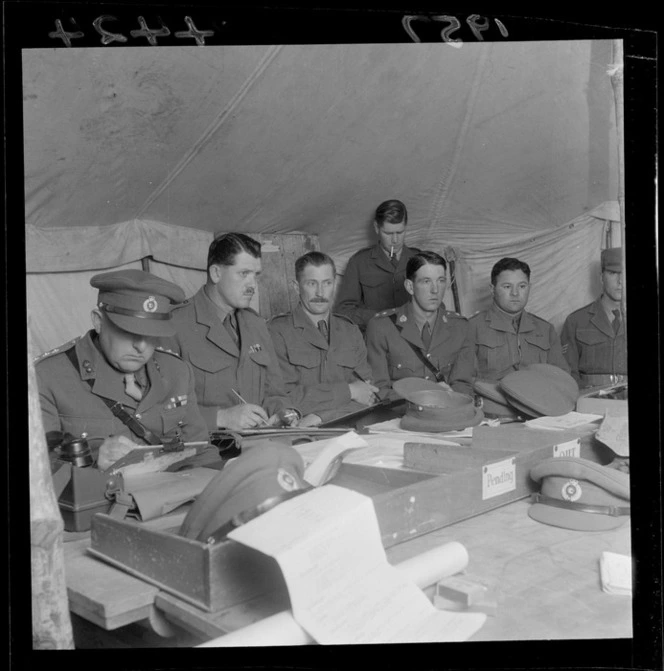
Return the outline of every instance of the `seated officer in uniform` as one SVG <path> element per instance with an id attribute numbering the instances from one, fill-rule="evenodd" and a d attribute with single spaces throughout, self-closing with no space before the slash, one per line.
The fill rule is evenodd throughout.
<path id="1" fill-rule="evenodd" d="M 249 307 L 261 270 L 261 244 L 242 233 L 229 233 L 216 238 L 210 245 L 207 262 L 207 281 L 194 296 L 173 311 L 176 334 L 171 344 L 194 369 L 199 407 L 209 429 L 226 428 L 240 430 L 277 422 L 276 412 L 290 407 L 300 413 L 296 406 L 291 406 L 283 387 L 283 382 L 274 350 L 264 319 Z"/>
<path id="2" fill-rule="evenodd" d="M 561 336 L 563 351 L 571 369 L 571 373 L 581 387 L 601 386 L 627 381 L 626 333 L 622 313 L 622 248 L 612 248 L 601 251 L 601 280 L 603 291 L 599 298 L 569 315 L 565 322 Z"/>
<path id="3" fill-rule="evenodd" d="M 405 205 L 400 200 L 388 200 L 379 205 L 375 214 L 374 229 L 378 238 L 377 244 L 360 250 L 349 259 L 339 291 L 336 310 L 340 313 L 347 315 L 364 333 L 369 320 L 379 311 L 400 306 L 408 300 L 408 295 L 404 287 L 406 265 L 409 259 L 419 250 L 405 246 L 405 233 L 408 219 Z"/>
<path id="4" fill-rule="evenodd" d="M 172 305 L 185 299 L 184 292 L 175 284 L 140 270 L 122 270 L 95 275 L 89 283 L 99 290 L 97 305 L 91 312 L 93 329 L 83 336 L 38 357 L 35 364 L 44 429 L 50 446 L 56 446 L 67 432 L 78 438 L 85 433 L 93 448 L 95 440 L 114 436 L 102 445 L 102 452 L 107 444 L 120 442 L 125 446 L 115 456 L 119 458 L 136 444 L 156 443 L 151 437 L 171 439 L 178 437 L 184 441 L 207 441 L 207 428 L 197 406 L 192 368 L 173 352 L 157 346 L 160 338 L 174 334 L 171 315 Z"/>
<path id="5" fill-rule="evenodd" d="M 315 425 L 374 404 L 378 388 L 369 383 L 372 373 L 367 361 L 366 347 L 360 329 L 348 318 L 331 312 L 331 302 L 334 295 L 336 276 L 334 261 L 324 253 L 313 251 L 298 258 L 295 264 L 295 272 L 300 302 L 293 312 L 276 316 L 268 324 L 287 390 L 297 392 L 302 413 L 316 413 L 301 420 L 300 425 Z"/>
<path id="6" fill-rule="evenodd" d="M 562 353 L 560 341 L 552 324 L 525 310 L 529 295 L 531 270 L 528 264 L 517 259 L 506 257 L 496 263 L 491 270 L 491 287 L 493 302 L 491 307 L 472 316 L 469 320 L 470 336 L 474 345 L 474 365 L 473 380 L 496 381 L 523 366 L 535 363 L 545 363 L 556 365 L 569 373 L 569 367 Z"/>
<path id="7" fill-rule="evenodd" d="M 461 365 L 464 359 L 472 358 L 471 342 L 467 340 L 468 322 L 464 317 L 441 307 L 447 284 L 447 265 L 445 259 L 435 252 L 421 250 L 408 260 L 406 271 L 405 289 L 411 297 L 410 301 L 400 307 L 378 313 L 368 324 L 366 336 L 369 363 L 374 373 L 374 383 L 383 391 L 396 380 L 407 377 L 418 377 L 445 383 L 455 391 L 471 394 L 471 379 L 463 379 L 459 371 L 471 369 L 468 363 Z"/>

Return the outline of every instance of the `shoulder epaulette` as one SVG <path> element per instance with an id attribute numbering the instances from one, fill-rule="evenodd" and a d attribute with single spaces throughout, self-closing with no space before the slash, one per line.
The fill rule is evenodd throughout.
<path id="1" fill-rule="evenodd" d="M 159 346 L 155 346 L 155 351 L 156 351 L 172 355 L 178 358 L 181 358 L 180 354 L 171 349 Z"/>
<path id="2" fill-rule="evenodd" d="M 282 318 L 289 317 L 293 314 L 290 312 L 284 312 L 286 313 L 281 313 L 274 315 L 267 320 L 269 324 L 270 323 L 277 319 Z"/>
<path id="3" fill-rule="evenodd" d="M 79 336 L 51 350 L 44 352 L 33 359 L 33 365 L 43 360 L 52 356 L 66 351 L 70 349 L 80 340 L 80 336 Z"/>
<path id="4" fill-rule="evenodd" d="M 484 311 L 482 310 L 478 310 L 473 313 L 468 319 L 471 319 L 479 315 Z"/>
<path id="5" fill-rule="evenodd" d="M 459 318 L 457 319 L 467 320 L 468 318 L 462 315 L 455 311 L 447 310 L 449 311 L 446 311 L 447 316 L 449 316 L 453 318 Z"/>
<path id="6" fill-rule="evenodd" d="M 354 325 L 355 325 L 355 323 L 351 318 L 344 314 L 340 313 L 334 312 L 334 316 L 342 319 Z"/>
<path id="7" fill-rule="evenodd" d="M 376 318 L 389 316 L 396 313 L 396 312 L 398 308 L 392 308 L 390 309 L 384 310 L 376 313 L 374 316 Z"/>
<path id="8" fill-rule="evenodd" d="M 352 258 L 363 252 L 366 252 L 371 250 L 375 245 L 371 245 L 360 249 L 353 253 L 350 258 Z"/>

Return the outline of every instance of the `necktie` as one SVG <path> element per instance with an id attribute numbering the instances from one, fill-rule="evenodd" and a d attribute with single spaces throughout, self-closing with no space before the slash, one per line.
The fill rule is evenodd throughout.
<path id="1" fill-rule="evenodd" d="M 394 254 L 390 259 L 390 261 L 393 267 L 396 269 L 398 265 L 399 261 L 396 254 Z"/>
<path id="2" fill-rule="evenodd" d="M 136 401 L 140 401 L 143 397 L 143 393 L 140 386 L 137 384 L 135 376 L 132 372 L 124 375 L 124 379 L 125 389 L 126 394 Z"/>
<path id="3" fill-rule="evenodd" d="M 233 339 L 236 345 L 239 345 L 239 334 L 237 326 L 237 321 L 235 315 L 231 311 L 224 320 L 224 325 L 226 329 Z"/>
<path id="4" fill-rule="evenodd" d="M 422 340 L 426 351 L 428 351 L 431 343 L 431 331 L 430 326 L 428 320 L 424 325 L 421 332 Z"/>
<path id="5" fill-rule="evenodd" d="M 613 312 L 614 318 L 612 323 L 614 334 L 616 334 L 617 335 L 620 328 L 621 322 L 621 314 L 619 309 L 615 309 L 611 312 Z"/>
<path id="6" fill-rule="evenodd" d="M 326 341 L 329 345 L 329 330 L 328 325 L 326 320 L 320 319 L 317 324 L 319 330 Z"/>

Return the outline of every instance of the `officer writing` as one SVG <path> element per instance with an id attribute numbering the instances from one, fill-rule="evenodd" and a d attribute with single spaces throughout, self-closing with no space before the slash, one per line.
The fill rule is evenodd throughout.
<path id="1" fill-rule="evenodd" d="M 158 444 L 161 440 L 178 438 L 184 441 L 207 441 L 207 428 L 197 406 L 192 368 L 174 353 L 158 346 L 159 339 L 174 334 L 171 311 L 174 304 L 185 299 L 183 291 L 172 283 L 140 270 L 122 270 L 95 275 L 89 283 L 99 290 L 97 304 L 91 313 L 93 329 L 85 335 L 37 358 L 35 368 L 38 382 L 43 423 L 49 445 L 56 446 L 66 432 L 76 437 L 85 436 L 93 449 L 103 440 L 99 453 L 98 466 L 104 468 L 139 444 Z"/>
<path id="2" fill-rule="evenodd" d="M 277 359 L 264 319 L 249 307 L 257 288 L 257 281 L 262 269 L 260 243 L 242 233 L 226 233 L 212 241 L 209 249 L 207 263 L 207 281 L 193 297 L 174 311 L 175 336 L 171 345 L 193 366 L 199 405 L 209 429 L 226 428 L 240 430 L 278 422 L 278 411 L 291 409 L 300 417 L 299 411 L 285 393 Z"/>

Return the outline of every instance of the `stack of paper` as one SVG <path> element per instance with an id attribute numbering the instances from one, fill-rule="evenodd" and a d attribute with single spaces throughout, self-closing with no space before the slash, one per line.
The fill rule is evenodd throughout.
<path id="1" fill-rule="evenodd" d="M 611 594 L 632 596 L 632 562 L 630 556 L 604 551 L 601 556 L 600 561 L 600 568 L 601 582 L 603 591 Z"/>
<path id="2" fill-rule="evenodd" d="M 603 419 L 602 415 L 572 411 L 564 415 L 558 416 L 546 416 L 526 421 L 524 425 L 534 428 L 554 430 L 560 430 L 573 429 Z"/>

